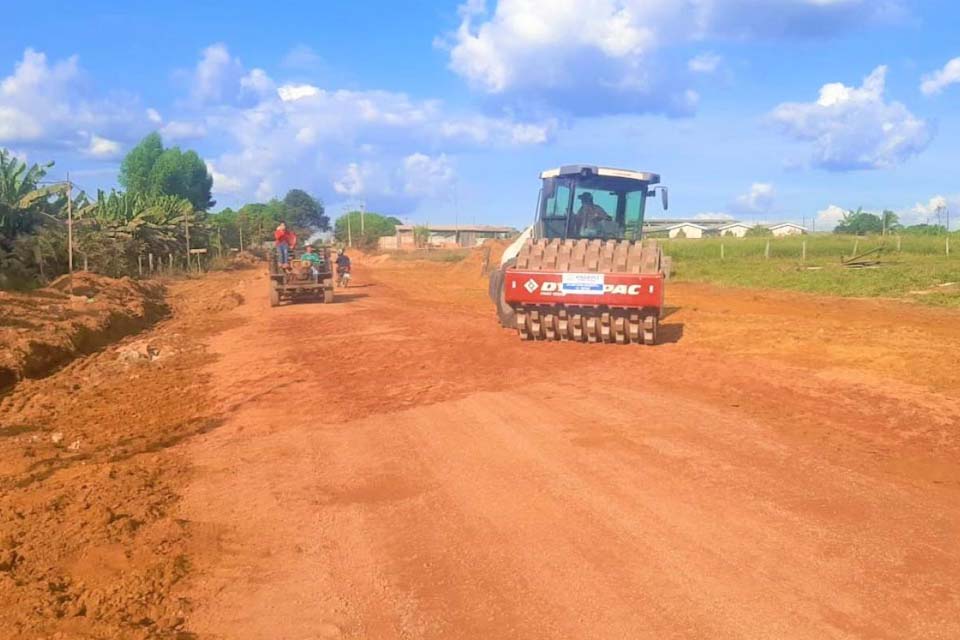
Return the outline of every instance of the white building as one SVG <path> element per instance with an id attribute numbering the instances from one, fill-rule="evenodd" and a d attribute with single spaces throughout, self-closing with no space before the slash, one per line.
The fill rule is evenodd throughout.
<path id="1" fill-rule="evenodd" d="M 720 236 L 732 236 L 740 238 L 744 237 L 751 228 L 750 225 L 740 222 L 731 222 L 731 223 L 718 226 L 717 231 Z"/>
<path id="2" fill-rule="evenodd" d="M 690 239 L 698 239 L 702 238 L 707 227 L 691 222 L 683 222 L 666 227 L 669 238 L 684 237 Z"/>
<path id="3" fill-rule="evenodd" d="M 798 224 L 787 222 L 781 223 L 768 225 L 768 227 L 774 236 L 778 236 L 799 235 L 807 232 L 806 228 Z"/>

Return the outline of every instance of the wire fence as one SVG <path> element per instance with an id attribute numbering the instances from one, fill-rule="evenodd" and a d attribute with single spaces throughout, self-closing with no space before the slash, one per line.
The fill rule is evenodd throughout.
<path id="1" fill-rule="evenodd" d="M 927 236 L 919 235 L 853 236 L 830 234 L 809 234 L 775 237 L 712 237 L 696 239 L 677 239 L 661 240 L 665 253 L 677 259 L 714 260 L 759 260 L 772 259 L 819 260 L 838 260 L 879 249 L 883 255 L 900 254 L 904 255 L 952 257 L 960 247 L 960 233 Z"/>

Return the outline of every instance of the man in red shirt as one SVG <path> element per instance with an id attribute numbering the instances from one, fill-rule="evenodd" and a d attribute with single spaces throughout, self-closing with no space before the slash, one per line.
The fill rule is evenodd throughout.
<path id="1" fill-rule="evenodd" d="M 296 236 L 293 232 L 288 230 L 284 221 L 281 221 L 277 227 L 274 234 L 276 246 L 278 253 L 278 261 L 281 267 L 287 267 L 289 263 L 289 256 L 290 250 L 294 248 L 296 244 Z"/>

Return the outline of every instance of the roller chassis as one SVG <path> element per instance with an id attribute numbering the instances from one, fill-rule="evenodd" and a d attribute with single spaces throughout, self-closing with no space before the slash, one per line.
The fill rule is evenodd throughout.
<path id="1" fill-rule="evenodd" d="M 507 263 L 491 282 L 491 296 L 495 296 L 501 323 L 517 330 L 521 338 L 528 340 L 566 340 L 592 342 L 655 344 L 663 302 L 665 274 L 660 247 L 653 241 L 640 242 L 609 240 L 528 240 L 520 250 L 516 260 Z"/>
<path id="2" fill-rule="evenodd" d="M 664 284 L 673 266 L 655 240 L 643 240 L 643 223 L 648 197 L 659 191 L 664 211 L 668 205 L 667 190 L 656 173 L 583 165 L 567 165 L 540 173 L 542 182 L 535 220 L 504 252 L 500 269 L 490 274 L 489 293 L 502 326 L 515 329 L 523 340 L 563 340 L 656 345 L 664 300 Z"/>

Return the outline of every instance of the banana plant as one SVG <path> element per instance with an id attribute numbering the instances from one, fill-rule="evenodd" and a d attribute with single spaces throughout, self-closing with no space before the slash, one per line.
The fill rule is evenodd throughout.
<path id="1" fill-rule="evenodd" d="M 0 242 L 9 245 L 18 234 L 31 232 L 35 227 L 46 222 L 63 223 L 62 212 L 66 203 L 66 183 L 40 185 L 48 170 L 53 164 L 27 166 L 27 164 L 4 149 L 0 149 Z"/>

